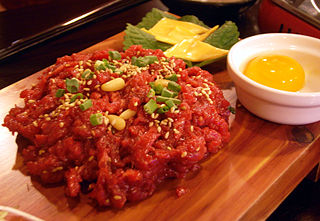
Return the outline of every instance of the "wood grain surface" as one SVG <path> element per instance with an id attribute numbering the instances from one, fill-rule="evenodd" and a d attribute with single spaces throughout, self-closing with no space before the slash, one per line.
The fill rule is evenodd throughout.
<path id="1" fill-rule="evenodd" d="M 37 179 L 29 177 L 18 150 L 18 144 L 24 140 L 17 136 L 13 136 L 5 127 L 0 127 L 0 205 L 14 207 L 48 221 L 55 220 L 204 220 L 261 220 L 267 218 L 274 210 L 320 160 L 319 136 L 320 132 L 320 123 L 301 126 L 290 126 L 271 123 L 258 118 L 248 112 L 241 104 L 237 103 L 236 114 L 231 120 L 231 140 L 222 150 L 201 164 L 201 169 L 197 173 L 191 174 L 185 179 L 170 180 L 159 187 L 153 196 L 139 203 L 129 203 L 121 210 L 95 208 L 92 202 L 84 195 L 76 199 L 65 198 L 63 185 L 44 186 Z M 42 72 L 38 72 L 0 91 L 0 98 L 1 102 L 0 117 L 1 124 L 5 115 L 15 104 L 22 105 L 18 95 L 22 89 L 30 87 Z M 225 69 L 225 62 L 223 60 L 206 68 L 213 73 L 216 81 L 224 91 L 227 99 L 236 104 L 236 95 L 234 87 Z M 83 54 L 95 50 L 110 48 L 119 50 L 122 46 L 122 39 L 124 34 L 123 32 L 82 51 Z M 188 193 L 179 198 L 176 197 L 175 190 L 178 186 L 188 188 Z"/>

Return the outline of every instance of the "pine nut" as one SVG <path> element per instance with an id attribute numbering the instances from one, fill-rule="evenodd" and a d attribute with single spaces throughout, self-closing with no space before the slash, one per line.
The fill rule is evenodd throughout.
<path id="1" fill-rule="evenodd" d="M 121 78 L 116 78 L 112 80 L 105 83 L 101 86 L 101 89 L 104 91 L 115 91 L 123 89 L 125 85 L 125 81 Z"/>
<path id="2" fill-rule="evenodd" d="M 135 115 L 136 113 L 136 111 L 129 109 L 128 109 L 124 111 L 120 114 L 119 118 L 120 117 L 125 120 L 129 119 Z"/>
<path id="3" fill-rule="evenodd" d="M 118 130 L 123 130 L 125 128 L 126 124 L 125 120 L 122 118 L 116 115 L 109 115 L 107 116 L 109 120 L 111 125 Z"/>

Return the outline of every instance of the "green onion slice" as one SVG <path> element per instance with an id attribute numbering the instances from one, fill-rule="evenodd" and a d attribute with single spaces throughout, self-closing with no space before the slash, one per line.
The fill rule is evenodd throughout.
<path id="1" fill-rule="evenodd" d="M 171 98 L 160 96 L 156 96 L 156 101 L 159 102 L 167 102 L 165 101 L 170 100 L 175 104 L 180 104 L 181 102 L 181 100 L 175 98 Z"/>
<path id="2" fill-rule="evenodd" d="M 151 88 L 148 93 L 147 96 L 149 98 L 156 96 L 155 95 L 155 91 Z"/>
<path id="3" fill-rule="evenodd" d="M 70 102 L 71 103 L 73 103 L 75 101 L 77 101 L 75 100 L 79 98 L 82 99 L 83 98 L 83 94 L 82 93 L 79 93 L 75 94 L 75 95 L 71 97 Z"/>
<path id="4" fill-rule="evenodd" d="M 149 84 L 153 90 L 154 90 L 156 94 L 161 94 L 164 87 L 160 84 L 155 84 L 155 82 L 150 82 Z"/>
<path id="5" fill-rule="evenodd" d="M 85 69 L 81 76 L 83 78 L 87 80 L 88 80 L 92 79 L 94 74 L 90 69 L 86 69 L 86 71 Z"/>
<path id="6" fill-rule="evenodd" d="M 176 74 L 173 74 L 169 76 L 164 79 L 170 80 L 176 82 L 177 82 L 178 78 Z"/>
<path id="7" fill-rule="evenodd" d="M 116 66 L 113 65 L 109 63 L 107 59 L 103 59 L 104 64 L 105 68 L 107 68 L 113 71 L 117 70 L 116 69 Z"/>
<path id="8" fill-rule="evenodd" d="M 99 70 L 98 71 L 102 70 L 106 70 L 105 63 L 103 61 L 99 60 L 97 60 L 94 65 L 95 70 Z"/>
<path id="9" fill-rule="evenodd" d="M 101 125 L 103 122 L 103 115 L 101 113 L 97 113 L 95 114 L 91 114 L 90 117 L 90 123 L 94 126 Z"/>
<path id="10" fill-rule="evenodd" d="M 88 109 L 92 106 L 92 101 L 93 100 L 89 99 L 85 101 L 81 104 L 79 106 L 82 111 L 84 111 Z"/>
<path id="11" fill-rule="evenodd" d="M 158 106 L 155 100 L 151 99 L 144 105 L 144 109 L 148 114 L 152 114 L 158 107 Z"/>
<path id="12" fill-rule="evenodd" d="M 75 93 L 78 92 L 80 85 L 79 81 L 75 78 L 70 79 L 68 78 L 67 77 L 65 81 L 67 90 L 71 93 Z"/>
<path id="13" fill-rule="evenodd" d="M 155 61 L 159 61 L 158 60 L 157 56 L 149 56 L 139 57 L 133 56 L 131 59 L 131 64 L 139 67 L 144 67 L 155 62 Z"/>
<path id="14" fill-rule="evenodd" d="M 170 110 L 172 107 L 176 108 L 177 107 L 173 101 L 173 100 L 168 99 L 168 100 L 165 101 L 165 103 L 169 108 Z"/>
<path id="15" fill-rule="evenodd" d="M 121 58 L 121 54 L 117 51 L 110 51 L 108 52 L 110 57 L 111 57 L 112 60 L 120 60 Z"/>
<path id="16" fill-rule="evenodd" d="M 171 91 L 166 88 L 163 88 L 162 93 L 161 91 L 161 96 L 170 98 L 173 97 L 174 97 L 174 92 Z"/>
<path id="17" fill-rule="evenodd" d="M 168 106 L 164 106 L 160 108 L 156 111 L 160 114 L 162 114 L 168 112 L 170 108 Z"/>
<path id="18" fill-rule="evenodd" d="M 55 96 L 58 98 L 62 97 L 65 93 L 65 90 L 63 89 L 58 89 L 56 92 Z"/>
<path id="19" fill-rule="evenodd" d="M 168 84 L 168 89 L 173 91 L 178 92 L 181 90 L 181 86 L 175 82 L 174 81 L 170 81 Z"/>

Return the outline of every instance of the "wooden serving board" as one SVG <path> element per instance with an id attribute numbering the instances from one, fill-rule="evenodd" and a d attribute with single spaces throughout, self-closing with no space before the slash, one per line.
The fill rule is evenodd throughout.
<path id="1" fill-rule="evenodd" d="M 180 220 L 259 220 L 267 218 L 281 202 L 311 170 L 320 160 L 320 122 L 303 126 L 291 126 L 274 124 L 255 117 L 239 104 L 237 104 L 236 114 L 231 121 L 231 140 L 222 150 L 201 164 L 201 170 L 194 174 L 190 174 L 185 180 L 170 180 L 159 187 L 153 196 L 139 203 L 130 203 L 120 210 L 95 208 L 88 198 L 84 195 L 77 199 L 65 198 L 63 186 L 44 186 L 37 180 L 28 176 L 19 153 L 17 145 L 21 140 L 9 132 L 7 128 L 0 127 L 0 205 L 14 207 L 48 221 L 55 220 Z M 8 111 L 16 104 L 22 104 L 19 94 L 22 89 L 29 88 L 41 73 L 39 72 L 0 91 L 1 108 L 0 112 L 1 124 Z M 224 91 L 227 98 L 232 103 L 236 103 L 236 95 L 234 87 L 225 69 L 225 60 L 206 67 L 214 76 L 216 81 Z M 101 49 L 112 48 L 121 50 L 124 33 L 120 33 L 83 51 L 83 53 Z M 176 197 L 175 191 L 176 187 L 185 187 L 190 191 L 180 198 Z"/>

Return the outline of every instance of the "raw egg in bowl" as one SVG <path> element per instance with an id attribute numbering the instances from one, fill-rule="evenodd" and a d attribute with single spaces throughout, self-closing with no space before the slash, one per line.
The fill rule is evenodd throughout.
<path id="1" fill-rule="evenodd" d="M 230 49 L 227 60 L 227 64 L 228 72 L 236 87 L 237 95 L 240 102 L 252 113 L 264 119 L 274 122 L 283 124 L 298 125 L 312 123 L 320 120 L 320 39 L 297 34 L 291 34 L 273 33 L 252 36 L 242 40 L 237 43 Z"/>

